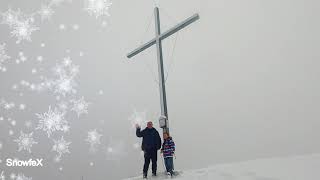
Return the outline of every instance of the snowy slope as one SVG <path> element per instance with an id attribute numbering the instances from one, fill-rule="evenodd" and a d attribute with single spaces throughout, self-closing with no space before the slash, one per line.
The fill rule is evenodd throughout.
<path id="1" fill-rule="evenodd" d="M 173 179 L 180 180 L 316 180 L 320 179 L 320 154 L 313 154 L 311 155 L 307 155 L 291 157 L 276 158 L 264 159 L 252 160 L 244 162 L 235 163 L 229 164 L 218 165 L 202 169 L 194 170 L 183 171 L 180 175 Z M 151 179 L 171 179 L 161 174 L 156 178 L 148 178 Z M 142 179 L 141 177 L 135 177 L 134 178 L 130 178 L 127 180 Z"/>

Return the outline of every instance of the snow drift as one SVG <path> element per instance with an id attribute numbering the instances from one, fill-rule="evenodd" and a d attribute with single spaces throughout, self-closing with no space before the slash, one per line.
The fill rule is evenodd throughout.
<path id="1" fill-rule="evenodd" d="M 320 168 L 320 154 L 311 154 L 309 155 L 304 155 L 291 157 L 287 157 L 273 158 L 252 160 L 243 162 L 234 163 L 211 166 L 210 167 L 196 170 L 181 171 L 179 175 L 173 178 L 179 180 L 313 180 L 320 179 L 319 166 Z M 172 179 L 161 173 L 157 177 L 153 178 L 150 175 L 148 179 Z M 126 179 L 128 180 L 143 179 L 139 176 Z"/>

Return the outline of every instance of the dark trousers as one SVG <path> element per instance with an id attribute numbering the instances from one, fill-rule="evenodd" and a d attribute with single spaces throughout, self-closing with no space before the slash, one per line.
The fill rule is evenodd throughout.
<path id="1" fill-rule="evenodd" d="M 157 169 L 157 150 L 147 150 L 149 151 L 144 151 L 144 161 L 145 159 L 144 163 L 143 172 L 145 174 L 147 174 L 150 162 L 151 160 L 152 162 L 152 173 L 156 173 Z"/>
<path id="2" fill-rule="evenodd" d="M 167 172 L 173 173 L 173 157 L 168 157 L 164 158 L 164 160 Z"/>

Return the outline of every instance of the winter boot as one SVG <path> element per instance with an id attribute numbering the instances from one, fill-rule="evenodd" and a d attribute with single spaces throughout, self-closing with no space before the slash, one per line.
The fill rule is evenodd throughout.
<path id="1" fill-rule="evenodd" d="M 143 179 L 147 179 L 147 173 L 144 173 L 143 175 Z"/>

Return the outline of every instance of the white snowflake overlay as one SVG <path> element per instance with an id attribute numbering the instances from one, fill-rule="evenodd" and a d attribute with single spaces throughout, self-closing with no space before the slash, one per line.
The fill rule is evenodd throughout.
<path id="1" fill-rule="evenodd" d="M 73 106 L 71 110 L 76 112 L 79 118 L 81 114 L 88 114 L 88 107 L 90 103 L 86 102 L 84 99 L 84 97 L 79 98 L 81 99 L 75 100 L 71 100 L 71 101 L 73 104 Z"/>
<path id="2" fill-rule="evenodd" d="M 89 131 L 88 134 L 87 138 L 88 139 L 84 140 L 90 144 L 90 151 L 95 152 L 96 150 L 96 146 L 102 143 L 101 142 L 100 140 L 102 135 L 98 133 L 96 129 Z"/>
<path id="3" fill-rule="evenodd" d="M 53 140 L 54 142 L 54 146 L 53 144 L 52 151 L 54 151 L 58 153 L 57 157 L 56 155 L 56 160 L 59 161 L 59 160 L 62 156 L 62 155 L 66 153 L 70 153 L 69 148 L 69 144 L 70 146 L 71 142 L 68 142 L 64 140 L 63 136 L 62 135 L 61 139 L 57 140 Z"/>
<path id="4" fill-rule="evenodd" d="M 76 77 L 79 73 L 79 66 L 73 65 L 70 57 L 65 57 L 67 58 L 64 58 L 61 64 L 57 64 L 55 68 L 53 69 L 54 73 L 57 78 L 54 80 L 50 80 L 46 82 L 47 86 L 49 83 L 54 89 L 54 93 L 60 94 L 64 96 L 66 96 L 68 94 L 76 93 L 76 89 L 74 88 L 78 85 L 77 84 L 75 80 Z"/>
<path id="5" fill-rule="evenodd" d="M 77 79 L 80 72 L 79 66 L 74 64 L 72 59 L 68 56 L 74 54 L 69 50 L 65 51 L 69 54 L 55 64 L 45 64 L 53 61 L 47 61 L 45 54 L 25 55 L 22 48 L 13 62 L 22 69 L 25 62 L 31 65 L 34 60 L 36 67 L 31 67 L 28 71 L 34 80 L 26 79 L 20 79 L 9 88 L 20 96 L 28 95 L 22 90 L 28 90 L 39 93 L 46 92 L 50 92 L 45 94 L 51 96 L 53 100 L 45 107 L 48 109 L 33 112 L 32 104 L 12 102 L 7 101 L 0 98 L 0 110 L 4 115 L 1 114 L 0 121 L 7 122 L 10 126 L 8 129 L 9 134 L 13 137 L 11 141 L 17 144 L 17 148 L 16 152 L 24 152 L 32 153 L 35 151 L 34 146 L 41 143 L 35 135 L 39 131 L 51 141 L 45 141 L 52 145 L 51 154 L 56 155 L 54 159 L 58 163 L 66 154 L 71 153 L 69 148 L 72 140 L 68 141 L 64 140 L 65 134 L 70 131 L 70 126 L 68 120 L 71 114 L 75 118 L 88 114 L 88 109 L 91 104 L 85 97 L 78 93 L 78 84 Z M 17 43 L 32 42 L 35 33 L 40 30 L 41 24 L 54 18 L 56 11 L 55 7 L 68 0 L 49 0 L 42 2 L 36 10 L 30 13 L 21 8 L 8 8 L 0 13 L 0 23 L 9 27 L 9 32 L 11 36 Z M 101 150 L 106 150 L 108 157 L 112 159 L 123 155 L 125 148 L 124 143 L 119 143 L 111 144 L 107 147 L 101 144 L 103 136 L 97 129 L 87 130 L 87 136 L 85 140 L 93 151 L 98 147 L 102 146 Z M 112 4 L 109 0 L 85 0 L 85 9 L 88 14 L 97 18 L 104 16 L 110 16 L 109 11 Z M 0 43 L 0 71 L 7 71 L 6 63 L 12 58 L 6 53 L 6 43 Z M 14 118 L 9 116 L 14 116 L 16 111 L 21 111 L 18 113 L 32 113 L 35 117 L 37 121 L 33 123 L 33 119 L 27 119 L 21 123 Z M 10 173 L 6 177 L 15 180 L 32 180 L 32 178 L 26 176 L 22 173 Z M 39 48 L 44 49 L 46 48 L 45 40 L 38 42 Z M 73 24 L 73 29 L 81 31 L 79 24 Z M 0 180 L 5 180 L 5 176 L 4 171 L 0 172 Z M 21 131 L 17 128 L 23 127 L 27 127 L 28 131 Z M 62 24 L 68 31 L 70 26 L 67 24 Z M 103 94 L 103 90 L 99 90 L 99 95 Z M 83 52 L 80 52 L 79 56 L 83 57 Z M 3 148 L 0 141 L 0 150 Z M 89 163 L 92 167 L 93 162 Z"/>
<path id="6" fill-rule="evenodd" d="M 30 14 L 26 14 L 22 12 L 21 11 L 20 9 L 14 10 L 13 11 L 10 7 L 7 11 L 0 13 L 0 15 L 2 18 L 1 24 L 5 24 L 8 25 L 11 30 L 11 35 L 17 39 L 16 43 L 19 43 L 24 40 L 29 41 L 31 41 L 31 36 L 33 32 L 39 30 L 40 28 L 36 25 L 37 19 L 41 19 L 41 21 L 48 20 L 49 20 L 54 13 L 53 8 L 55 6 L 59 5 L 60 3 L 66 1 L 64 0 L 53 0 L 46 5 L 42 5 L 41 9 L 35 12 Z"/>
<path id="7" fill-rule="evenodd" d="M 12 176 L 15 177 L 15 180 L 32 180 L 32 178 L 31 177 L 27 177 L 23 174 L 19 174 L 16 176 Z"/>
<path id="8" fill-rule="evenodd" d="M 17 39 L 17 43 L 19 43 L 23 40 L 26 40 L 31 41 L 31 34 L 35 31 L 39 29 L 39 28 L 34 25 L 34 19 L 32 16 L 22 13 L 20 9 L 14 10 L 13 11 L 10 7 L 7 11 L 1 14 L 2 16 L 2 24 L 6 24 L 10 27 L 12 36 L 16 37 Z"/>
<path id="9" fill-rule="evenodd" d="M 3 99 L 0 99 L 0 108 L 1 108 L 8 111 L 9 110 L 13 109 L 14 107 L 15 109 L 15 105 L 16 106 L 14 102 L 9 102 Z"/>
<path id="10" fill-rule="evenodd" d="M 17 39 L 16 43 L 20 43 L 23 40 L 31 41 L 31 34 L 35 31 L 40 29 L 34 25 L 34 19 L 32 18 L 28 18 L 19 20 L 20 19 L 19 17 L 17 23 L 16 21 L 12 27 L 12 33 L 11 31 L 12 36 L 17 38 Z"/>
<path id="11" fill-rule="evenodd" d="M 5 46 L 7 45 L 4 43 L 2 44 L 0 44 L 0 71 L 5 72 L 7 71 L 7 69 L 4 64 L 4 63 L 10 59 L 10 55 L 9 57 L 6 53 Z"/>
<path id="12" fill-rule="evenodd" d="M 85 9 L 89 14 L 98 18 L 102 16 L 110 16 L 109 11 L 109 9 L 112 4 L 110 1 L 111 0 L 85 0 Z"/>
<path id="13" fill-rule="evenodd" d="M 42 5 L 41 9 L 38 11 L 39 15 L 41 16 L 41 20 L 43 21 L 45 20 L 49 20 L 52 16 L 54 13 L 54 12 L 51 6 L 47 5 Z"/>
<path id="14" fill-rule="evenodd" d="M 138 124 L 140 126 L 144 125 L 147 121 L 146 112 L 137 112 L 135 109 L 133 113 L 129 118 L 128 118 L 131 123 L 132 127 L 135 128 L 135 125 Z"/>
<path id="15" fill-rule="evenodd" d="M 31 134 L 26 134 L 21 131 L 20 133 L 20 137 L 17 139 L 13 141 L 18 143 L 18 147 L 19 147 L 18 151 L 25 150 L 29 152 L 30 153 L 31 153 L 31 149 L 34 143 L 35 144 L 39 144 L 35 141 L 34 141 L 33 137 L 31 136 L 33 136 L 33 132 L 29 133 Z"/>
<path id="16" fill-rule="evenodd" d="M 42 72 L 48 72 L 44 69 L 38 68 L 36 69 L 42 69 L 35 74 L 35 75 L 39 76 L 38 82 L 32 82 L 25 80 L 21 80 L 19 84 L 14 84 L 11 88 L 17 91 L 21 88 L 26 88 L 29 90 L 40 93 L 47 91 L 52 92 L 48 95 L 53 95 L 55 100 L 55 104 L 50 104 L 47 111 L 38 113 L 35 114 L 39 122 L 35 125 L 35 130 L 40 130 L 46 133 L 47 137 L 50 139 L 59 133 L 65 133 L 70 132 L 70 126 L 67 117 L 71 112 L 75 112 L 77 117 L 78 117 L 84 114 L 88 114 L 88 108 L 90 103 L 86 102 L 84 96 L 78 96 L 77 91 L 78 86 L 76 80 L 77 77 L 80 71 L 79 66 L 74 64 L 70 57 L 66 56 L 53 67 L 48 70 L 53 73 L 42 75 Z M 55 144 L 52 150 L 59 153 L 54 159 L 54 162 L 60 162 L 62 159 L 62 154 L 70 152 L 69 151 L 68 147 L 70 143 L 63 140 L 63 138 L 59 140 L 55 140 Z M 2 100 L 4 101 L 0 101 L 0 107 L 10 109 L 17 107 L 22 110 L 26 108 L 25 104 L 15 105 L 17 104 L 9 102 Z M 31 128 L 32 124 L 25 125 Z M 98 141 L 91 146 L 95 147 Z M 18 55 L 25 56 L 22 52 Z"/>
<path id="17" fill-rule="evenodd" d="M 78 75 L 79 71 L 79 66 L 74 65 L 71 60 L 70 57 L 65 57 L 67 58 L 64 58 L 61 64 L 57 64 L 55 68 L 53 70 L 56 77 L 56 79 L 47 81 L 46 84 L 51 84 L 54 89 L 53 88 L 54 93 L 60 94 L 64 96 L 68 95 L 73 93 L 74 94 L 78 91 L 74 90 L 77 85 L 75 78 Z"/>
<path id="18" fill-rule="evenodd" d="M 51 108 L 51 106 L 49 106 L 49 111 L 42 114 L 36 114 L 36 115 L 39 119 L 39 123 L 36 129 L 40 129 L 46 132 L 49 138 L 53 132 L 58 131 L 65 131 L 65 128 L 68 127 L 68 123 L 65 119 L 65 114 L 62 112 L 61 112 L 56 108 L 55 107 L 53 111 Z"/>
<path id="19" fill-rule="evenodd" d="M 50 77 L 40 76 L 40 83 L 35 83 L 29 82 L 25 80 L 21 80 L 20 85 L 32 91 L 42 92 L 46 90 L 50 91 L 57 95 L 63 95 L 61 96 L 65 97 L 68 95 L 73 95 L 77 93 L 76 87 L 77 87 L 76 77 L 77 77 L 80 71 L 78 65 L 73 64 L 71 58 L 69 57 L 65 57 L 61 62 L 57 63 L 55 67 L 51 69 L 53 73 L 53 77 Z"/>

